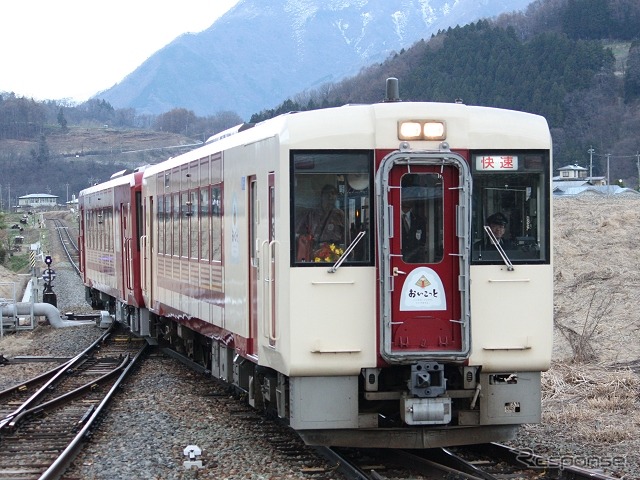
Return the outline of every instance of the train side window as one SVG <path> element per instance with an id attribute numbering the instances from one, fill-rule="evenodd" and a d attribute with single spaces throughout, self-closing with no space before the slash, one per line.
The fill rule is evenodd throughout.
<path id="1" fill-rule="evenodd" d="M 163 196 L 159 196 L 157 203 L 157 225 L 158 253 L 162 254 L 164 253 L 165 231 L 165 215 L 164 204 L 165 200 Z"/>
<path id="2" fill-rule="evenodd" d="M 211 259 L 220 262 L 222 259 L 222 216 L 221 218 L 222 210 L 222 188 L 218 185 L 214 185 L 211 190 Z"/>
<path id="3" fill-rule="evenodd" d="M 341 257 L 345 250 L 361 231 L 364 234 L 344 263 L 344 265 L 371 265 L 373 261 L 373 249 L 371 232 L 372 178 L 373 154 L 369 151 L 295 151 L 291 153 L 292 195 L 291 223 L 292 265 L 307 266 L 333 264 Z"/>
<path id="4" fill-rule="evenodd" d="M 199 232 L 200 240 L 200 258 L 205 261 L 209 261 L 209 246 L 210 224 L 209 192 L 209 187 L 204 187 L 200 189 L 200 228 Z"/>
<path id="5" fill-rule="evenodd" d="M 170 251 L 171 234 L 170 230 L 171 206 L 171 195 L 164 195 L 161 200 L 163 204 L 163 215 L 161 219 L 159 219 L 158 225 L 158 229 L 163 231 L 161 237 L 162 241 L 159 245 L 159 252 L 167 255 Z"/>
<path id="6" fill-rule="evenodd" d="M 172 227 L 172 252 L 171 252 L 173 256 L 179 256 L 180 252 L 180 197 L 178 193 L 173 194 Z"/>
<path id="7" fill-rule="evenodd" d="M 188 192 L 182 192 L 181 197 L 180 222 L 181 226 L 180 228 L 181 236 L 180 255 L 183 257 L 189 257 L 189 227 L 191 212 L 191 206 L 189 202 Z"/>
<path id="8" fill-rule="evenodd" d="M 199 205 L 199 192 L 196 190 L 192 190 L 189 194 L 190 202 L 189 209 L 187 213 L 189 222 L 190 257 L 194 259 L 199 259 L 199 223 L 200 219 L 199 212 L 200 214 Z"/>
<path id="9" fill-rule="evenodd" d="M 514 263 L 548 263 L 550 258 L 550 211 L 548 199 L 550 195 L 549 186 L 549 156 L 547 152 L 526 152 L 515 151 L 511 152 L 479 154 L 472 156 L 474 179 L 472 215 L 472 262 L 477 263 L 487 262 L 491 263 L 500 262 L 501 258 L 487 230 L 491 230 L 509 258 Z"/>

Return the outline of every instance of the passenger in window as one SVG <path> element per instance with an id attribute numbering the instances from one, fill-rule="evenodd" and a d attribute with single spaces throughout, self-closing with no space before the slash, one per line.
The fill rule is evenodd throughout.
<path id="1" fill-rule="evenodd" d="M 503 213 L 498 212 L 488 216 L 486 223 L 495 236 L 498 242 L 502 247 L 504 249 L 510 249 L 514 246 L 512 241 L 504 237 L 508 221 L 506 217 Z M 491 239 L 488 238 L 484 246 L 488 247 L 493 245 Z"/>
<path id="2" fill-rule="evenodd" d="M 401 221 L 402 227 L 402 247 L 403 261 L 407 263 L 426 263 L 426 253 L 425 249 L 426 243 L 426 223 L 423 218 L 414 213 L 412 202 L 403 200 L 401 205 L 402 209 L 402 217 Z"/>
<path id="3" fill-rule="evenodd" d="M 311 261 L 316 254 L 310 251 L 307 253 L 306 249 L 317 249 L 324 244 L 331 244 L 344 247 L 345 239 L 345 215 L 343 210 L 336 207 L 336 201 L 338 192 L 335 186 L 326 184 L 321 191 L 320 205 L 316 208 L 312 209 L 305 213 L 299 221 L 296 230 L 298 236 L 298 250 L 296 256 L 298 261 Z"/>

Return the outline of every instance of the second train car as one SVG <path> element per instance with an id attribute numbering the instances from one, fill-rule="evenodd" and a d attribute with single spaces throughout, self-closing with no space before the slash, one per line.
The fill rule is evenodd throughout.
<path id="1" fill-rule="evenodd" d="M 140 188 L 139 195 L 111 196 L 114 205 L 104 205 L 97 200 L 110 183 L 80 193 L 85 256 L 97 245 L 133 246 L 138 253 L 120 255 L 131 264 L 99 273 L 136 283 L 139 295 L 126 295 L 123 289 L 102 289 L 109 281 L 85 278 L 89 296 L 140 335 L 168 344 L 219 378 L 246 392 L 252 406 L 275 412 L 312 445 L 425 448 L 511 439 L 519 425 L 541 420 L 541 372 L 549 367 L 552 347 L 551 138 L 545 118 L 527 113 L 458 104 L 410 102 L 386 102 L 287 114 L 212 137 L 201 147 L 131 176 L 130 189 Z M 128 239 L 129 214 L 134 211 L 137 238 Z M 97 221 L 109 217 L 111 227 Z"/>

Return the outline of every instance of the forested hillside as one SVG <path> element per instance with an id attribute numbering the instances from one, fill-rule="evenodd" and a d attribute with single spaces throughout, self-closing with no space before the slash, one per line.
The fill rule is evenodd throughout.
<path id="1" fill-rule="evenodd" d="M 413 100 L 450 102 L 458 99 L 467 104 L 516 109 L 544 115 L 552 128 L 556 168 L 571 163 L 585 164 L 589 158 L 587 151 L 594 147 L 594 175 L 603 175 L 606 167 L 606 154 L 610 154 L 612 177 L 632 187 L 638 186 L 637 152 L 640 144 L 637 134 L 640 126 L 640 45 L 637 38 L 640 21 L 640 2 L 632 0 L 538 0 L 523 13 L 504 15 L 492 21 L 484 20 L 464 27 L 450 28 L 399 53 L 383 63 L 366 68 L 358 76 L 299 95 L 270 110 L 254 115 L 251 121 L 258 121 L 287 111 L 311 109 L 348 103 L 367 103 L 380 101 L 383 95 L 385 78 L 399 77 L 401 98 L 405 101 Z"/>

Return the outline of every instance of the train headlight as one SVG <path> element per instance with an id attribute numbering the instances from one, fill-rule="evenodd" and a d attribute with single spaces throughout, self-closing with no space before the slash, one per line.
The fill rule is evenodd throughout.
<path id="1" fill-rule="evenodd" d="M 398 138 L 401 140 L 442 140 L 446 139 L 446 131 L 444 122 L 440 121 L 422 121 L 412 120 L 410 121 L 400 121 L 398 125 Z"/>
<path id="2" fill-rule="evenodd" d="M 404 140 L 416 140 L 421 138 L 422 134 L 422 125 L 418 122 L 412 122 L 408 121 L 406 122 L 400 122 L 398 135 L 399 139 Z"/>
<path id="3" fill-rule="evenodd" d="M 445 131 L 445 127 L 443 122 L 425 122 L 423 130 L 424 138 L 428 140 L 444 140 L 446 137 Z"/>

